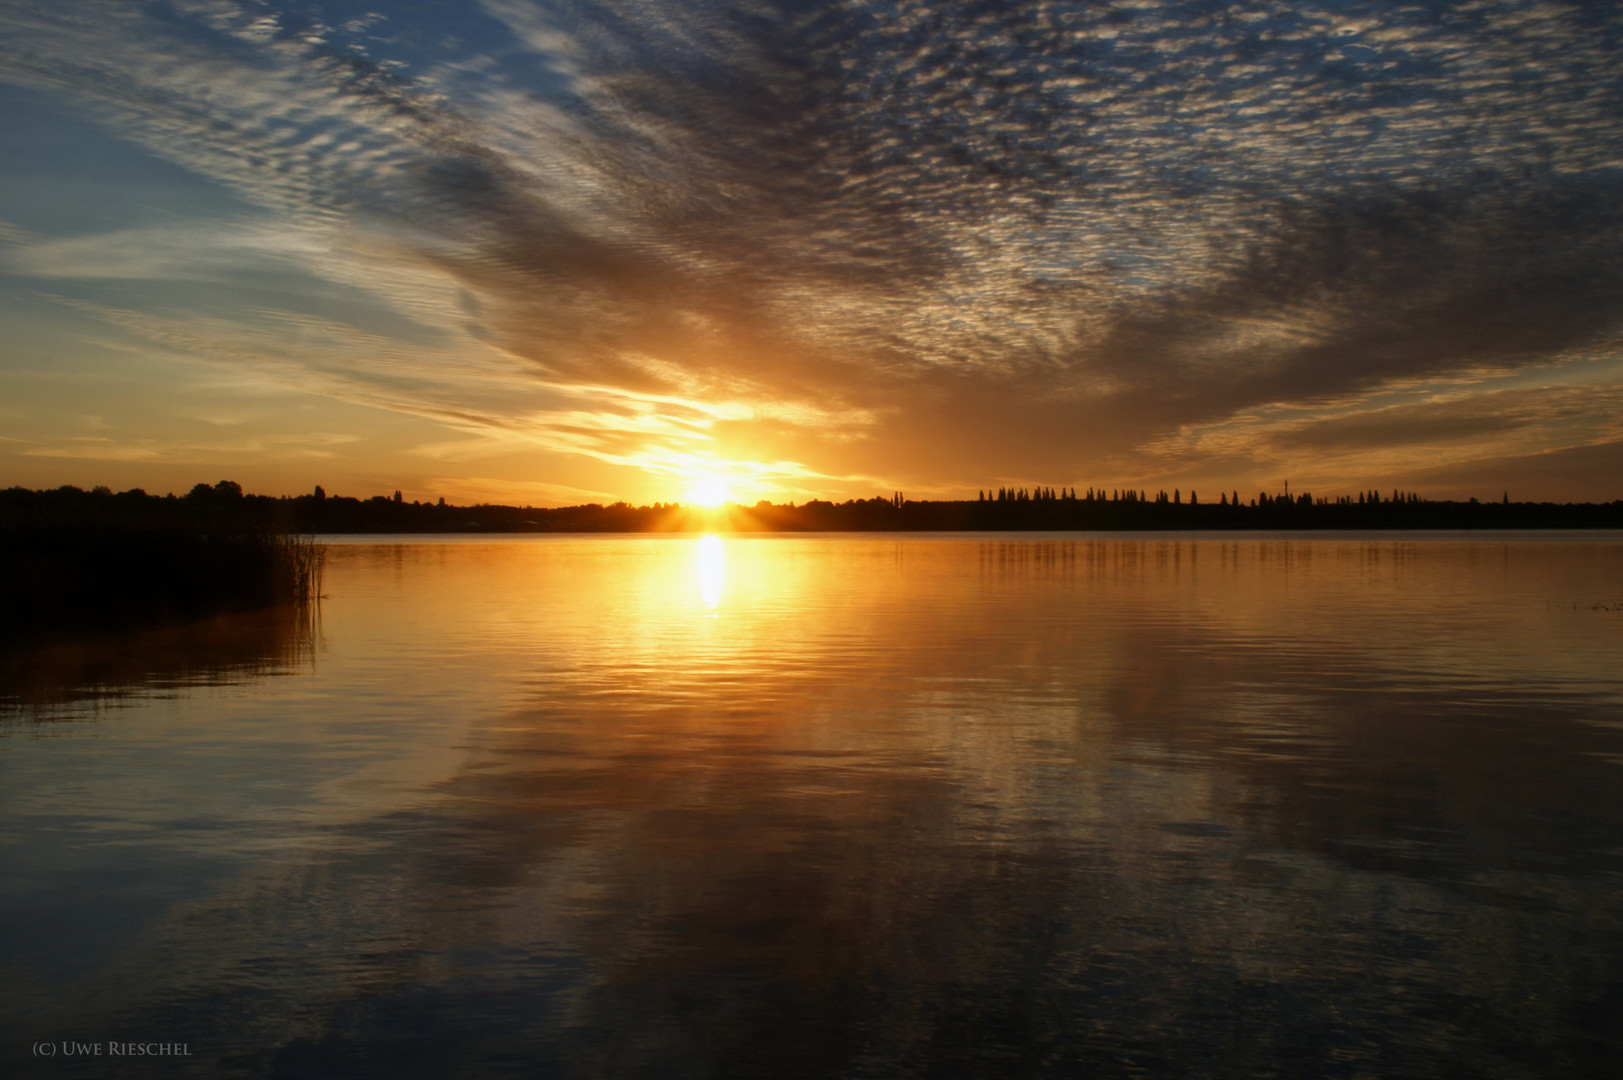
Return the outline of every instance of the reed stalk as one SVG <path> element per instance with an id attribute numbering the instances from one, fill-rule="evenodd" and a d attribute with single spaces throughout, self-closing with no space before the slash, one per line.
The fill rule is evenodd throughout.
<path id="1" fill-rule="evenodd" d="M 278 599 L 304 605 L 320 600 L 327 548 L 309 535 L 274 533 L 269 535 L 270 554 L 278 582 Z"/>

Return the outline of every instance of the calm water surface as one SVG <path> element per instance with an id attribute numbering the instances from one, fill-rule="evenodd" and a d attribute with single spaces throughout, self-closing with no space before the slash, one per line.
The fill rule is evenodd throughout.
<path id="1" fill-rule="evenodd" d="M 0 683 L 0 1012 L 5 1072 L 34 1075 L 717 1077 L 1294 1076 L 1612 1076 L 1623 1045 L 1623 537 L 868 536 L 603 538 L 335 544 L 320 613 L 280 612 L 7 660 Z M 126 1040 L 186 1042 L 190 1059 L 113 1061 L 105 1045 Z M 72 1042 L 105 1044 L 102 1058 L 68 1057 Z"/>

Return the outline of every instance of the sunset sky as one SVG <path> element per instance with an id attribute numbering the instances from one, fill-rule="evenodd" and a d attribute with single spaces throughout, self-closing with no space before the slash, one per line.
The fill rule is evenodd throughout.
<path id="1" fill-rule="evenodd" d="M 783 0 L 473 0 L 397 3 L 0 2 L 0 485 L 141 487 L 160 493 L 230 477 L 255 492 L 373 494 L 544 505 L 689 499 L 702 487 L 745 501 L 886 495 L 951 499 L 1004 485 L 1313 491 L 1320 496 L 1399 486 L 1433 497 L 1623 499 L 1623 7 L 1615 3 L 818 3 Z"/>

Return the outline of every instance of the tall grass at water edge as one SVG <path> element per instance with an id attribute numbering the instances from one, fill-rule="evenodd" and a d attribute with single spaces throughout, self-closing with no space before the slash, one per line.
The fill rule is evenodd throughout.
<path id="1" fill-rule="evenodd" d="M 280 579 L 275 591 L 295 603 L 304 604 L 320 600 L 326 555 L 326 546 L 316 542 L 312 536 L 274 533 L 269 535 L 272 557 L 273 573 Z"/>
<path id="2" fill-rule="evenodd" d="M 87 527 L 75 525 L 0 529 L 0 640 L 9 648 L 70 634 L 129 629 L 284 604 L 309 604 L 319 600 L 326 550 L 311 537 L 261 528 L 237 528 L 208 532 L 168 528 Z"/>

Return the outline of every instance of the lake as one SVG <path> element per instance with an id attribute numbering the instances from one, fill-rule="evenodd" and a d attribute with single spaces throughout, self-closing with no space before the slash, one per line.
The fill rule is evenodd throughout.
<path id="1" fill-rule="evenodd" d="M 1613 1076 L 1623 1043 L 1623 535 L 1243 535 L 968 534 L 712 537 L 337 538 L 318 610 L 269 612 L 7 658 L 0 687 L 0 1003 L 11 1075 L 720 1077 Z"/>

